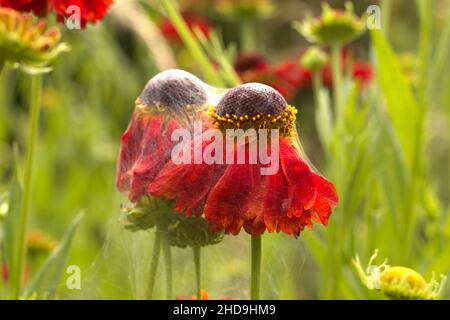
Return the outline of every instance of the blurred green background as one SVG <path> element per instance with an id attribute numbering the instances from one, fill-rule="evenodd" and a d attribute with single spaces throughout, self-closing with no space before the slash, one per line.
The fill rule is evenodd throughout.
<path id="1" fill-rule="evenodd" d="M 341 198 L 340 208 L 332 215 L 329 226 L 307 230 L 297 239 L 280 234 L 265 234 L 263 240 L 262 299 L 351 299 L 382 298 L 381 294 L 369 291 L 360 282 L 350 261 L 357 254 L 366 262 L 376 248 L 380 248 L 380 261 L 385 257 L 394 265 L 408 266 L 422 273 L 428 281 L 434 271 L 436 275 L 450 273 L 449 170 L 450 75 L 448 71 L 450 4 L 448 0 L 430 1 L 429 9 L 421 8 L 420 1 L 390 0 L 389 28 L 386 37 L 395 54 L 382 56 L 382 48 L 374 49 L 369 32 L 349 47 L 357 59 L 371 62 L 376 75 L 366 92 L 353 95 L 349 88 L 348 110 L 340 131 L 334 134 L 328 147 L 324 146 L 317 132 L 316 110 L 312 90 L 305 87 L 288 100 L 299 109 L 300 138 L 307 154 L 317 168 L 336 184 Z M 160 28 L 165 12 L 157 1 L 121 1 L 117 0 L 104 22 L 80 31 L 62 30 L 64 39 L 73 49 L 58 60 L 45 82 L 30 227 L 40 230 L 51 238 L 60 239 L 70 222 L 78 212 L 85 211 L 85 216 L 75 237 L 68 264 L 81 266 L 82 290 L 67 290 L 64 275 L 58 292 L 60 298 L 103 299 L 131 299 L 144 297 L 151 255 L 152 232 L 129 233 L 118 222 L 121 205 L 127 202 L 126 197 L 115 190 L 115 173 L 121 134 L 125 131 L 132 114 L 135 100 L 150 77 L 164 69 L 174 67 L 184 68 L 201 76 L 201 71 L 182 44 L 165 37 Z M 212 298 L 247 298 L 250 269 L 250 238 L 244 233 L 236 237 L 227 236 L 222 243 L 203 250 L 203 286 Z M 4 70 L 0 79 L 0 194 L 7 192 L 13 169 L 13 145 L 17 142 L 21 152 L 25 145 L 27 130 L 29 77 L 14 70 Z M 310 44 L 291 27 L 292 20 L 301 20 L 308 11 L 316 15 L 320 13 L 320 1 L 273 1 L 274 13 L 258 22 L 255 50 L 273 64 L 297 58 Z M 235 44 L 238 51 L 242 51 L 240 24 L 214 10 L 215 1 L 211 0 L 179 1 L 180 10 L 204 19 L 221 32 L 226 46 Z M 174 294 L 189 297 L 195 293 L 194 268 L 190 250 L 174 248 Z M 419 130 L 424 134 L 420 149 L 420 170 L 410 170 L 399 148 Z M 417 113 L 415 107 L 427 110 L 418 113 L 425 125 L 401 128 L 394 119 L 408 119 Z M 362 14 L 374 1 L 353 1 L 357 13 Z M 162 298 L 164 293 L 162 267 L 156 285 L 156 298 Z M 30 273 L 36 272 L 41 260 L 29 260 Z M 343 8 L 343 1 L 327 1 L 332 7 Z M 406 86 L 396 83 L 398 78 L 405 79 Z M 450 298 L 448 284 L 443 297 Z M 374 61 L 374 50 L 378 53 L 378 64 Z M 425 92 L 425 98 L 420 99 L 420 92 Z"/>

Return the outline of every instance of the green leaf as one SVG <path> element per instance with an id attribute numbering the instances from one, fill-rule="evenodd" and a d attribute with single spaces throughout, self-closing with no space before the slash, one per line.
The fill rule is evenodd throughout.
<path id="1" fill-rule="evenodd" d="M 372 30 L 372 38 L 377 60 L 377 65 L 379 84 L 386 100 L 386 104 L 389 115 L 392 120 L 396 134 L 399 138 L 401 146 L 410 169 L 413 168 L 418 145 L 416 144 L 418 131 L 420 128 L 420 110 L 412 91 L 403 74 L 398 61 L 393 51 L 379 30 Z"/>
<path id="2" fill-rule="evenodd" d="M 55 295 L 59 283 L 63 273 L 64 273 L 64 268 L 68 260 L 70 248 L 72 243 L 72 241 L 78 226 L 84 214 L 81 211 L 73 220 L 69 226 L 61 242 L 54 252 L 49 256 L 42 266 L 29 286 L 26 290 L 24 297 L 25 298 L 33 297 L 39 299 L 52 299 Z"/>

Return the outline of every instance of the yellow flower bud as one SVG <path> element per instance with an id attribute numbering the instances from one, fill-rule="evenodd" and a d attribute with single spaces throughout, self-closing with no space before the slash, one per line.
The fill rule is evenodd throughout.
<path id="1" fill-rule="evenodd" d="M 420 273 L 410 268 L 399 266 L 389 266 L 386 259 L 381 265 L 372 265 L 373 260 L 377 257 L 378 252 L 377 250 L 371 258 L 365 271 L 363 269 L 357 255 L 353 262 L 362 281 L 369 289 L 376 289 L 381 291 L 388 297 L 392 299 L 407 300 L 433 300 L 438 298 L 446 281 L 446 277 L 441 274 L 441 282 L 436 281 L 433 276 L 431 280 L 427 282 Z"/>

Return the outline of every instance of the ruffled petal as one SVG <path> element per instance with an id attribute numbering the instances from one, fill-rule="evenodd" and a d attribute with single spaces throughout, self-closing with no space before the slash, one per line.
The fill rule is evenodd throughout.
<path id="1" fill-rule="evenodd" d="M 195 144 L 193 141 L 190 147 L 191 153 L 191 163 L 187 164 L 176 164 L 172 161 L 168 161 L 156 178 L 149 186 L 148 191 L 151 195 L 164 197 L 170 200 L 174 200 L 174 209 L 180 212 L 184 212 L 188 216 L 194 214 L 198 215 L 202 213 L 206 200 L 207 196 L 213 187 L 222 175 L 226 167 L 221 164 L 207 164 L 203 163 L 199 164 L 194 164 Z M 199 147 L 202 151 L 209 143 L 209 141 L 203 141 Z"/>
<path id="2" fill-rule="evenodd" d="M 301 216 L 304 210 L 308 210 L 313 206 L 316 194 L 316 191 L 313 178 L 313 174 L 310 168 L 303 160 L 294 146 L 286 141 L 280 141 L 280 156 L 282 169 L 289 186 L 288 193 L 289 200 L 288 201 L 288 205 L 287 216 L 290 217 L 294 216 L 299 217 Z"/>
<path id="3" fill-rule="evenodd" d="M 332 207 L 336 207 L 338 203 L 338 195 L 333 184 L 327 180 L 320 176 L 315 174 L 314 176 L 315 186 L 316 184 L 317 196 L 314 205 L 314 210 L 317 214 L 321 223 L 325 225 L 328 224 L 329 218 L 332 212 Z"/>
<path id="4" fill-rule="evenodd" d="M 116 185 L 119 191 L 127 191 L 131 188 L 132 170 L 135 163 L 142 152 L 143 141 L 143 137 L 149 126 L 154 122 L 159 122 L 159 118 L 148 115 L 144 115 L 138 110 L 133 113 L 133 116 L 131 122 L 122 137 L 122 141 L 119 156 L 119 161 L 117 169 L 116 181 Z"/>

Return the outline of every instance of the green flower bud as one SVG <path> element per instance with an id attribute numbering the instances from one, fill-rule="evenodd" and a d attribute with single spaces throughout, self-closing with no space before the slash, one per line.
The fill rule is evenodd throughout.
<path id="1" fill-rule="evenodd" d="M 323 10 L 322 15 L 318 18 L 308 18 L 302 23 L 295 21 L 293 27 L 309 41 L 315 43 L 329 45 L 344 45 L 352 41 L 362 35 L 365 30 L 365 22 L 354 14 L 353 6 L 351 2 L 346 2 L 346 11 L 334 10 L 327 4 L 323 4 L 322 9 Z"/>
<path id="2" fill-rule="evenodd" d="M 303 67 L 314 72 L 317 72 L 323 69 L 327 63 L 328 62 L 328 58 L 326 53 L 318 47 L 316 46 L 312 46 L 308 48 L 308 49 L 303 55 L 300 62 Z"/>
<path id="3" fill-rule="evenodd" d="M 363 283 L 370 289 L 376 289 L 382 291 L 388 298 L 399 300 L 433 300 L 438 298 L 446 282 L 446 277 L 441 274 L 441 282 L 436 281 L 433 276 L 429 282 L 426 282 L 422 275 L 410 268 L 399 266 L 389 266 L 386 259 L 381 265 L 372 265 L 373 260 L 377 257 L 378 251 L 375 252 L 370 259 L 366 271 L 363 270 L 358 256 L 352 261 Z"/>

